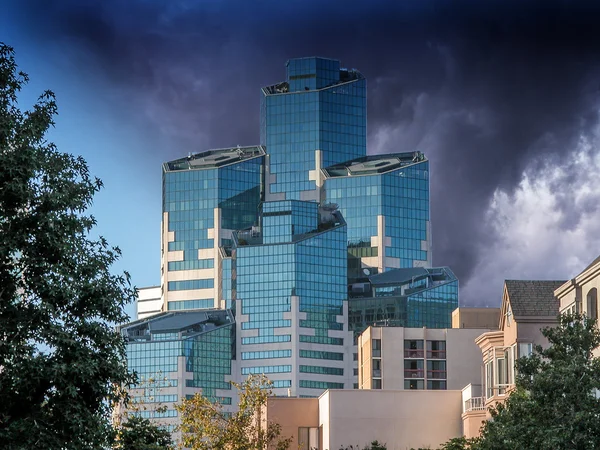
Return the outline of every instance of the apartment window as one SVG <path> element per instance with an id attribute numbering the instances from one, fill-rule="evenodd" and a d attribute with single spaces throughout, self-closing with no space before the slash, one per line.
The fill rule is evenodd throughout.
<path id="1" fill-rule="evenodd" d="M 375 378 L 381 378 L 381 372 L 382 374 L 381 367 L 381 359 L 373 359 L 372 362 L 372 376 Z"/>
<path id="2" fill-rule="evenodd" d="M 498 358 L 496 361 L 497 367 L 496 376 L 497 374 L 497 379 L 498 395 L 504 395 L 506 390 L 507 378 L 507 373 L 506 360 L 503 358 Z"/>
<path id="3" fill-rule="evenodd" d="M 597 288 L 592 288 L 587 295 L 587 314 L 590 319 L 598 319 L 598 313 L 597 292 Z"/>
<path id="4" fill-rule="evenodd" d="M 493 361 L 490 361 L 485 364 L 485 376 L 486 394 L 486 398 L 489 398 L 493 397 L 494 378 L 493 377 Z"/>
<path id="5" fill-rule="evenodd" d="M 405 380 L 404 388 L 408 390 L 420 390 L 424 389 L 424 380 Z"/>
<path id="6" fill-rule="evenodd" d="M 531 343 L 519 343 L 519 358 L 524 357 L 526 357 L 532 354 L 533 350 L 533 344 Z"/>
<path id="7" fill-rule="evenodd" d="M 319 428 L 315 427 L 298 427 L 298 450 L 319 450 Z"/>
<path id="8" fill-rule="evenodd" d="M 427 379 L 446 379 L 446 361 L 437 361 L 427 360 Z"/>
<path id="9" fill-rule="evenodd" d="M 505 350 L 506 367 L 507 373 L 507 382 L 510 386 L 514 384 L 515 366 L 515 354 L 516 346 L 512 346 Z"/>
<path id="10" fill-rule="evenodd" d="M 424 360 L 404 360 L 404 378 L 424 378 Z"/>
<path id="11" fill-rule="evenodd" d="M 354 368 L 353 370 L 353 374 L 354 376 L 358 376 L 358 368 Z"/>
<path id="12" fill-rule="evenodd" d="M 372 382 L 372 389 L 382 389 L 382 380 L 380 379 L 373 379 Z"/>
<path id="13" fill-rule="evenodd" d="M 380 357 L 381 355 L 381 339 L 372 339 L 372 356 L 375 357 Z"/>
<path id="14" fill-rule="evenodd" d="M 424 358 L 424 349 L 423 340 L 404 340 L 404 358 Z"/>
<path id="15" fill-rule="evenodd" d="M 427 359 L 446 359 L 446 341 L 427 341 Z"/>
<path id="16" fill-rule="evenodd" d="M 427 389 L 430 390 L 445 390 L 447 389 L 445 380 L 428 380 L 427 383 Z"/>

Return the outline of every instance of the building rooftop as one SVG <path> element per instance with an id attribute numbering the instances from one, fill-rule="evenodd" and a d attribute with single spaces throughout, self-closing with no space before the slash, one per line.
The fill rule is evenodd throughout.
<path id="1" fill-rule="evenodd" d="M 382 273 L 370 276 L 369 280 L 374 287 L 396 286 L 406 284 L 410 282 L 414 282 L 424 278 L 430 277 L 432 281 L 445 281 L 452 280 L 456 278 L 448 267 L 432 268 L 424 268 L 417 267 L 413 268 L 403 268 L 390 270 Z"/>
<path id="2" fill-rule="evenodd" d="M 200 310 L 173 312 L 164 312 L 124 325 L 119 328 L 126 340 L 151 340 L 153 334 L 174 333 L 184 333 L 186 337 L 212 330 L 216 328 L 234 323 L 235 319 L 231 310 L 215 309 Z"/>
<path id="3" fill-rule="evenodd" d="M 509 302 L 514 316 L 557 316 L 559 313 L 559 302 L 554 296 L 554 290 L 564 284 L 567 280 L 505 280 L 505 284 Z"/>
<path id="4" fill-rule="evenodd" d="M 204 152 L 191 154 L 186 157 L 164 163 L 163 167 L 165 171 L 193 170 L 210 169 L 221 167 L 242 161 L 266 155 L 264 146 L 258 146 L 242 147 L 238 146 L 230 148 L 209 150 Z"/>
<path id="5" fill-rule="evenodd" d="M 336 59 L 317 57 L 305 57 L 291 59 L 286 62 L 286 67 L 288 72 L 286 81 L 281 82 L 262 88 L 264 95 L 276 95 L 308 91 L 316 91 L 328 88 L 364 78 L 364 77 L 357 69 L 349 69 L 340 67 L 340 61 Z M 298 81 L 302 81 L 312 79 L 317 81 L 316 85 L 300 87 L 306 83 L 301 82 L 299 87 Z"/>
<path id="6" fill-rule="evenodd" d="M 343 163 L 328 167 L 323 170 L 327 178 L 380 174 L 385 173 L 403 167 L 422 162 L 427 160 L 425 156 L 420 152 L 409 152 L 403 153 L 373 155 L 359 158 Z"/>

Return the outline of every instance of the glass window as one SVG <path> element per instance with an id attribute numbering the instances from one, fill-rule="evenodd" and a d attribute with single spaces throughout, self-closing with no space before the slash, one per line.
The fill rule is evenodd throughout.
<path id="1" fill-rule="evenodd" d="M 412 380 L 405 380 L 405 386 L 404 384 L 405 389 L 410 390 L 420 390 L 424 389 L 424 380 L 414 380 L 410 379 Z"/>
<path id="2" fill-rule="evenodd" d="M 530 355 L 533 351 L 533 347 L 532 343 L 519 343 L 519 357 L 526 357 Z"/>
<path id="3" fill-rule="evenodd" d="M 404 358 L 424 358 L 424 349 L 423 351 L 424 345 L 423 340 L 404 340 Z"/>
<path id="4" fill-rule="evenodd" d="M 372 357 L 381 356 L 381 340 L 379 339 L 372 339 Z"/>
<path id="5" fill-rule="evenodd" d="M 427 359 L 446 359 L 446 341 L 431 341 L 427 340 Z"/>

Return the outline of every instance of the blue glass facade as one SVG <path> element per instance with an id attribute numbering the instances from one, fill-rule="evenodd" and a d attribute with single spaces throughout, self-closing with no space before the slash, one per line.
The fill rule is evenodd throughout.
<path id="1" fill-rule="evenodd" d="M 233 314 L 228 310 L 207 310 L 207 311 L 164 313 L 120 327 L 121 331 L 126 340 L 126 350 L 129 369 L 137 374 L 139 382 L 137 389 L 132 392 L 133 400 L 144 404 L 153 403 L 164 403 L 167 413 L 156 411 L 147 411 L 147 416 L 151 418 L 177 417 L 173 404 L 181 400 L 178 394 L 189 395 L 200 390 L 206 396 L 227 405 L 231 404 L 231 396 L 226 394 L 232 388 L 228 380 L 232 373 L 232 361 L 235 356 L 235 326 Z"/>
<path id="2" fill-rule="evenodd" d="M 431 265 L 430 237 L 429 162 L 419 153 L 407 153 L 367 157 L 326 168 L 325 197 L 327 202 L 338 204 L 348 224 L 348 241 L 349 263 L 351 269 L 356 269 L 358 278 L 361 268 L 374 266 L 380 271 L 401 268 L 422 267 Z M 370 261 L 364 258 L 378 258 Z"/>
<path id="3" fill-rule="evenodd" d="M 178 310 L 190 307 L 206 307 L 208 299 L 215 299 L 216 277 L 213 269 L 217 266 L 218 248 L 228 243 L 228 235 L 222 230 L 237 230 L 257 224 L 262 185 L 262 169 L 264 162 L 264 149 L 260 147 L 248 147 L 208 151 L 163 164 L 163 209 L 166 232 L 173 235 L 163 245 L 163 252 L 182 252 L 165 260 L 163 270 L 167 272 L 163 285 L 167 292 L 176 291 L 197 291 L 190 295 L 167 298 L 167 310 Z M 207 249 L 213 250 L 202 257 L 198 251 Z M 209 307 L 219 307 L 220 303 L 214 301 Z M 176 272 L 201 270 L 201 272 L 178 273 Z M 219 292 L 227 292 L 227 288 L 219 287 Z M 220 236 L 220 242 L 215 242 L 215 236 Z M 215 218 L 220 219 L 220 223 L 215 223 Z M 214 215 L 218 207 L 220 214 Z"/>
<path id="4" fill-rule="evenodd" d="M 457 278 L 447 266 L 439 268 L 418 268 L 393 270 L 385 273 L 369 277 L 369 283 L 362 292 L 355 292 L 350 294 L 349 305 L 349 326 L 355 333 L 360 333 L 370 325 L 408 327 L 451 328 L 451 312 L 458 307 L 458 297 L 459 283 Z"/>
<path id="5" fill-rule="evenodd" d="M 267 146 L 269 155 L 269 174 L 274 177 L 268 187 L 267 194 L 284 194 L 285 199 L 304 200 L 300 192 L 316 190 L 316 183 L 308 174 L 317 167 L 316 150 L 322 151 L 322 167 L 366 155 L 366 80 L 357 70 L 341 69 L 339 61 L 325 58 L 301 58 L 288 61 L 286 82 L 263 88 L 261 102 L 261 144 Z"/>
<path id="6" fill-rule="evenodd" d="M 344 302 L 347 298 L 346 257 L 346 226 L 339 212 L 319 211 L 317 203 L 293 201 L 279 201 L 263 203 L 262 229 L 259 233 L 234 233 L 234 257 L 236 269 L 236 300 L 241 315 L 238 326 L 241 340 L 241 374 L 252 373 L 258 367 L 262 373 L 294 375 L 277 375 L 276 380 L 289 380 L 294 390 L 307 387 L 313 380 L 303 380 L 299 373 L 322 374 L 334 377 L 344 376 L 343 367 L 328 368 L 310 359 L 318 359 L 316 354 L 304 353 L 304 348 L 310 350 L 317 343 L 322 350 L 337 350 L 343 359 L 344 338 L 339 336 L 344 327 Z M 278 353 L 258 350 L 257 345 L 276 344 Z M 311 370 L 300 371 L 295 362 L 301 360 L 306 367 L 315 367 Z M 300 353 L 294 356 L 292 348 L 300 348 Z M 250 365 L 243 362 L 247 359 L 253 359 Z M 285 362 L 280 362 L 282 358 L 290 358 Z M 249 355 L 263 355 L 258 358 Z M 254 359 L 261 359 L 259 365 Z"/>

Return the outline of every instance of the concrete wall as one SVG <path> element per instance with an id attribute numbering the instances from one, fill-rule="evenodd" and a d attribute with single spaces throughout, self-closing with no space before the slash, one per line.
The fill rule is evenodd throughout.
<path id="1" fill-rule="evenodd" d="M 163 302 L 161 296 L 161 286 L 157 286 L 153 287 L 138 288 L 138 298 L 136 302 L 137 319 L 142 319 L 151 316 L 160 312 L 163 305 Z"/>
<path id="2" fill-rule="evenodd" d="M 321 450 L 337 450 L 342 446 L 351 446 L 362 448 L 374 440 L 386 443 L 388 450 L 403 450 L 422 447 L 438 448 L 440 444 L 453 437 L 462 436 L 461 403 L 461 391 L 415 391 L 361 390 L 332 390 L 324 393 L 319 399 L 320 413 L 319 422 L 322 427 L 323 445 Z"/>
<path id="3" fill-rule="evenodd" d="M 475 339 L 482 334 L 490 330 L 485 329 L 448 329 L 446 339 L 447 390 L 459 390 L 470 384 L 481 384 L 481 379 L 482 355 L 480 347 L 475 343 Z"/>
<path id="4" fill-rule="evenodd" d="M 475 328 L 498 329 L 500 313 L 500 308 L 471 308 L 459 307 L 452 312 L 452 328 Z"/>
<path id="5" fill-rule="evenodd" d="M 284 398 L 273 397 L 268 399 L 265 417 L 267 421 L 277 423 L 281 425 L 281 436 L 285 438 L 290 437 L 293 439 L 289 448 L 294 450 L 306 447 L 299 447 L 298 436 L 298 427 L 313 427 L 315 428 L 319 426 L 319 398 Z"/>

